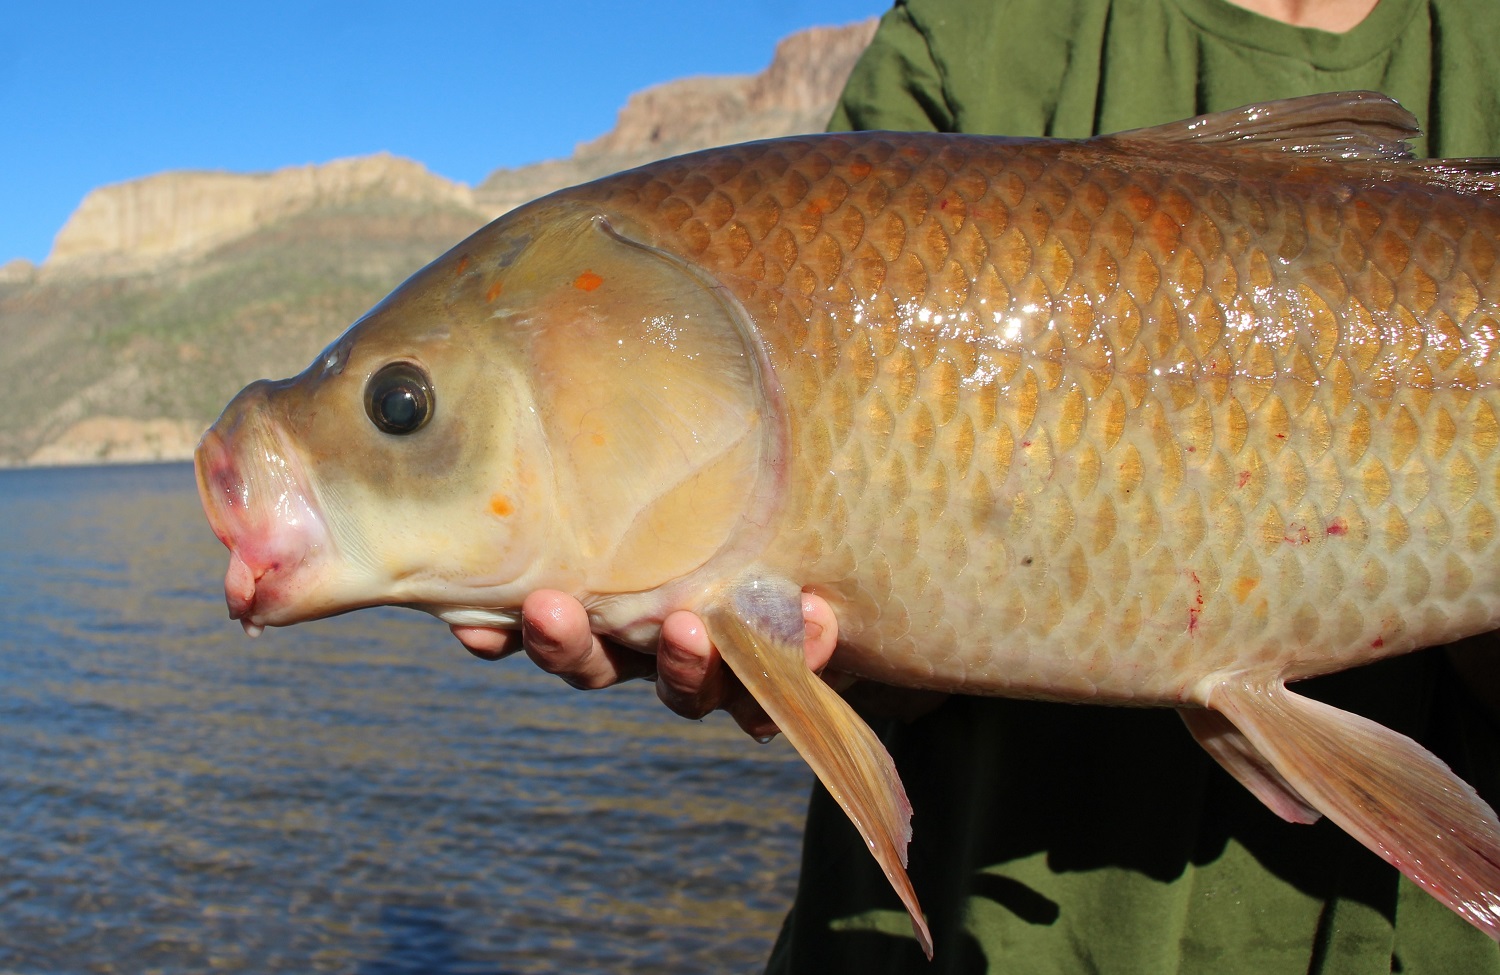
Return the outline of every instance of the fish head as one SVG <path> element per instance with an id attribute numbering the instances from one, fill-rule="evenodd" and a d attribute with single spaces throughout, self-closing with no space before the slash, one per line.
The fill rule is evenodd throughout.
<path id="1" fill-rule="evenodd" d="M 580 206 L 557 205 L 518 211 L 475 234 L 405 282 L 290 380 L 255 382 L 236 396 L 201 441 L 194 458 L 200 493 L 212 529 L 231 552 L 224 588 L 230 612 L 250 632 L 373 605 L 408 605 L 465 625 L 517 626 L 521 600 L 536 588 L 560 588 L 584 597 L 653 589 L 700 569 L 736 535 L 767 452 L 767 408 L 762 372 L 741 310 L 713 280 L 671 255 L 621 234 L 603 215 Z"/>

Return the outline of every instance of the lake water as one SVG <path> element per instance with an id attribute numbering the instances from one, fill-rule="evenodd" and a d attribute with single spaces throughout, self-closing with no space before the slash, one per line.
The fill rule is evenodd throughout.
<path id="1" fill-rule="evenodd" d="M 0 972 L 258 972 L 445 973 L 758 972 L 793 892 L 803 805 L 812 777 L 784 742 L 757 747 L 721 714 L 699 724 L 670 716 L 644 681 L 595 693 L 577 692 L 517 659 L 491 665 L 469 657 L 438 621 L 409 611 L 375 610 L 246 638 L 225 614 L 220 587 L 227 555 L 203 522 L 188 464 L 150 467 L 0 471 L 0 932 Z"/>

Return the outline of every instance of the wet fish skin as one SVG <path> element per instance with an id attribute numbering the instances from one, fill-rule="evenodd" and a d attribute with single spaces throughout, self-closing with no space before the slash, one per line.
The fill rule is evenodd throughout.
<path id="1" fill-rule="evenodd" d="M 695 159 L 587 187 L 600 209 L 650 225 L 658 245 L 709 267 L 748 309 L 789 403 L 791 481 L 784 529 L 761 559 L 772 572 L 808 581 L 834 603 L 846 641 L 835 664 L 868 676 L 953 690 L 1162 702 L 1191 695 L 1184 674 L 1275 662 L 1290 679 L 1492 628 L 1496 621 L 1495 484 L 1484 468 L 1495 456 L 1499 275 L 1493 272 L 1500 208 L 1419 180 L 1400 180 L 1387 164 L 1304 166 L 1295 182 L 1275 159 L 1175 160 L 1179 146 L 1081 144 L 860 135 L 756 145 L 714 156 L 712 185 Z"/>
<path id="2" fill-rule="evenodd" d="M 1179 706 L 1195 738 L 1278 814 L 1298 822 L 1326 814 L 1494 936 L 1500 914 L 1500 829 L 1491 810 L 1414 742 L 1286 692 L 1282 682 L 1494 628 L 1496 623 L 1496 361 L 1500 204 L 1479 163 L 1436 169 L 1403 160 L 1411 117 L 1378 96 L 1320 96 L 1078 143 L 866 133 L 792 139 L 707 151 L 564 191 L 492 224 L 398 289 L 298 380 L 241 394 L 199 455 L 209 520 L 235 553 L 226 589 L 249 627 L 382 602 L 418 605 L 456 624 L 510 625 L 524 593 L 547 584 L 581 596 L 597 630 L 645 646 L 672 609 L 699 611 L 727 661 L 850 812 L 929 941 L 903 866 L 909 814 L 896 772 L 868 728 L 801 665 L 799 589 L 824 594 L 840 619 L 834 667 L 898 685 L 1068 700 Z M 361 409 L 363 384 L 393 358 L 430 368 L 439 407 L 420 436 L 372 437 Z M 250 497 L 262 481 L 327 521 L 316 538 Z M 248 455 L 318 457 L 299 474 L 259 473 Z M 435 499 L 416 487 L 424 469 L 444 474 Z M 298 570 L 255 555 L 299 550 Z"/>

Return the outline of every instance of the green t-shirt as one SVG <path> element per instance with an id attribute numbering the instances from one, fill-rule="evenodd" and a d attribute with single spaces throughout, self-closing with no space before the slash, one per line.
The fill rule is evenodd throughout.
<path id="1" fill-rule="evenodd" d="M 813 791 L 797 897 L 767 969 L 774 975 L 1013 973 L 1017 975 L 1374 975 L 1500 975 L 1500 948 L 1325 820 L 1311 827 L 1282 822 L 1202 752 L 1173 713 L 956 697 L 914 723 L 887 722 L 883 736 L 904 779 L 914 808 L 910 872 L 936 938 L 935 962 L 923 959 L 898 901 L 854 830 L 820 786 Z M 1429 155 L 1500 156 L 1500 0 L 1383 0 L 1363 23 L 1344 35 L 1290 27 L 1217 0 L 905 0 L 889 12 L 851 79 L 831 126 L 1076 137 L 1149 125 L 1260 100 L 1342 89 L 1380 89 L 1400 99 L 1424 124 Z M 1500 796 L 1500 734 L 1438 649 L 1299 684 L 1300 691 L 1379 721 L 1426 744 L 1495 805 Z"/>
<path id="2" fill-rule="evenodd" d="M 830 128 L 920 130 L 1073 138 L 1157 124 L 1259 101 L 1326 91 L 1377 90 L 1395 97 L 1421 121 L 1429 146 L 1417 146 L 1419 154 L 1451 157 L 1500 155 L 1500 4 L 1493 0 L 1382 0 L 1363 23 L 1343 35 L 1285 25 L 1219 0 L 908 0 L 891 9 L 850 80 Z"/>

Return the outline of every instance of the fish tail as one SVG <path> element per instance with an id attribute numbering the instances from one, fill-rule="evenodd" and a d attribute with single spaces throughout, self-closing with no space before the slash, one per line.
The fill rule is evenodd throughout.
<path id="1" fill-rule="evenodd" d="M 1272 797 L 1287 790 L 1298 802 L 1285 801 L 1283 810 L 1259 790 L 1251 790 L 1288 819 L 1300 802 L 1319 811 L 1472 924 L 1500 942 L 1500 822 L 1491 808 L 1441 761 L 1418 743 L 1374 722 L 1289 691 L 1279 679 L 1264 681 L 1227 680 L 1212 687 L 1207 705 L 1229 719 L 1284 785 L 1271 788 Z M 1228 761 L 1215 754 L 1242 781 L 1246 780 Z"/>

